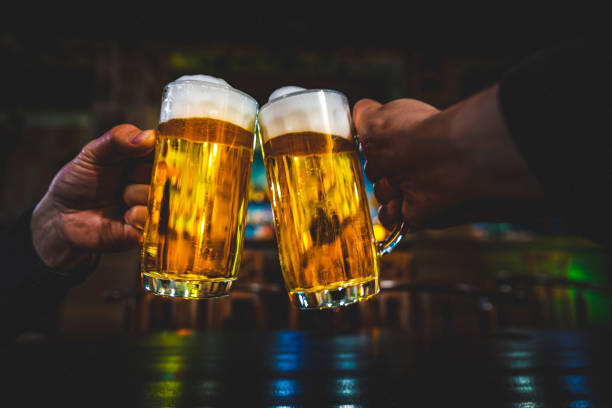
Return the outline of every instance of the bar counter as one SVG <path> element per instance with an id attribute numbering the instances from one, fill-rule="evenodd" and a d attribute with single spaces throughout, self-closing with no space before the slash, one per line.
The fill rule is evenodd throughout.
<path id="1" fill-rule="evenodd" d="M 203 407 L 294 407 L 607 407 L 612 403 L 610 380 L 612 373 L 612 332 L 608 330 L 506 330 L 479 336 L 429 336 L 419 331 L 376 329 L 336 335 L 297 330 L 223 331 L 181 329 L 140 334 L 64 336 L 44 341 L 24 338 L 17 344 L 3 347 L 1 353 L 4 375 L 2 399 L 15 402 L 9 406 L 35 406 L 41 402 L 57 406 Z"/>

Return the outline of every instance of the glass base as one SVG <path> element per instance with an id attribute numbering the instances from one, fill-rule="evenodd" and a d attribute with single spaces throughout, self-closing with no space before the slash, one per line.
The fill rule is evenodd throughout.
<path id="1" fill-rule="evenodd" d="M 229 295 L 233 280 L 221 281 L 191 280 L 179 281 L 181 280 L 172 280 L 155 277 L 146 273 L 142 273 L 142 280 L 144 289 L 156 295 L 175 298 L 194 299 L 199 299 L 219 297 Z"/>
<path id="2" fill-rule="evenodd" d="M 353 285 L 338 288 L 315 291 L 293 291 L 289 293 L 292 302 L 300 309 L 322 309 L 345 306 L 367 299 L 378 293 L 380 289 L 378 279 L 376 278 L 369 281 Z"/>

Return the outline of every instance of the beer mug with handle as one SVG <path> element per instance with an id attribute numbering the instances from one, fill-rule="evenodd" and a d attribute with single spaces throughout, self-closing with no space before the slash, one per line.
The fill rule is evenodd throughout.
<path id="1" fill-rule="evenodd" d="M 199 75 L 182 77 L 166 86 L 163 94 L 149 197 L 147 222 L 144 228 L 141 267 L 142 282 L 145 290 L 164 296 L 186 298 L 203 298 L 227 295 L 238 273 L 244 237 L 258 104 L 252 97 L 230 86 L 221 79 Z"/>
<path id="2" fill-rule="evenodd" d="M 333 90 L 286 87 L 273 92 L 268 103 L 261 107 L 258 117 L 259 134 L 265 166 L 283 277 L 290 299 L 301 309 L 319 309 L 346 305 L 369 298 L 379 292 L 379 256 L 392 250 L 403 237 L 403 225 L 394 230 L 384 243 L 375 239 L 358 151 L 347 98 L 340 92 Z"/>

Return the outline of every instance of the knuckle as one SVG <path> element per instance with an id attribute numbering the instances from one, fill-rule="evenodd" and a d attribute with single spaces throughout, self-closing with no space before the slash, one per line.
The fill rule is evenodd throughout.
<path id="1" fill-rule="evenodd" d="M 384 133 L 388 129 L 389 125 L 389 120 L 387 116 L 383 114 L 374 115 L 370 120 L 367 125 L 369 132 L 376 134 Z"/>
<path id="2" fill-rule="evenodd" d="M 369 118 L 367 122 L 363 123 L 360 129 L 358 129 L 358 133 L 359 139 L 364 155 L 371 154 L 379 150 L 385 144 L 386 136 L 390 128 L 389 120 L 386 115 L 381 115 L 380 114 Z"/>

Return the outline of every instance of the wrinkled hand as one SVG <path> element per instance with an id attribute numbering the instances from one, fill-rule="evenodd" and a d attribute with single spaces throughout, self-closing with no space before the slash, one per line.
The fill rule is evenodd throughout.
<path id="1" fill-rule="evenodd" d="M 412 99 L 398 99 L 383 105 L 370 99 L 359 100 L 354 106 L 353 115 L 363 154 L 366 159 L 365 174 L 374 184 L 374 194 L 381 206 L 378 217 L 388 230 L 404 219 L 412 231 L 428 228 L 443 228 L 475 221 L 500 221 L 523 217 L 544 200 L 539 185 L 528 169 L 507 130 L 498 106 L 497 86 L 485 91 L 442 111 L 420 101 Z"/>
<path id="2" fill-rule="evenodd" d="M 68 270 L 94 253 L 125 250 L 138 246 L 141 238 L 141 229 L 146 218 L 146 207 L 151 168 L 150 154 L 154 147 L 155 135 L 153 130 L 141 130 L 132 125 L 124 124 L 115 127 L 100 137 L 89 142 L 75 158 L 64 166 L 55 176 L 47 192 L 33 211 L 31 226 L 34 247 L 45 264 L 50 267 Z"/>

